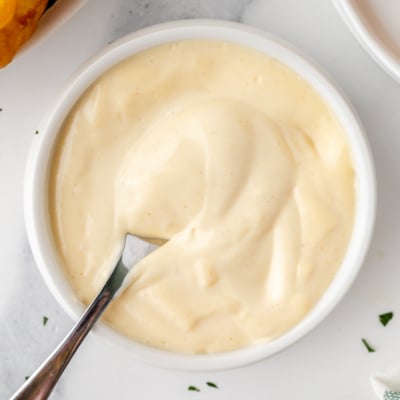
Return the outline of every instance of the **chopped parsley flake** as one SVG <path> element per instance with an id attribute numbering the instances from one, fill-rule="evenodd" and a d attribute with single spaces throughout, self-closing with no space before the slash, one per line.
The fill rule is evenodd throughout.
<path id="1" fill-rule="evenodd" d="M 39 134 L 39 131 L 37 129 L 34 133 L 35 135 Z"/>
<path id="2" fill-rule="evenodd" d="M 393 312 L 389 312 L 387 313 L 386 313 L 379 315 L 379 319 L 382 325 L 385 326 L 386 326 L 393 317 Z"/>
<path id="3" fill-rule="evenodd" d="M 362 342 L 368 351 L 369 352 L 375 352 L 375 349 L 372 347 L 371 346 L 367 341 L 366 339 L 362 338 L 362 340 L 361 338 Z"/>
<path id="4" fill-rule="evenodd" d="M 31 377 L 29 376 L 25 376 L 25 381 L 29 379 Z"/>
<path id="5" fill-rule="evenodd" d="M 43 326 L 47 326 L 46 325 L 48 321 L 48 317 L 47 316 L 43 316 Z"/>
<path id="6" fill-rule="evenodd" d="M 206 382 L 206 384 L 210 387 L 217 389 L 218 389 L 218 387 L 215 383 L 211 382 Z"/>
<path id="7" fill-rule="evenodd" d="M 188 385 L 188 391 L 193 391 L 200 392 L 200 389 L 195 386 L 190 385 L 189 387 Z"/>

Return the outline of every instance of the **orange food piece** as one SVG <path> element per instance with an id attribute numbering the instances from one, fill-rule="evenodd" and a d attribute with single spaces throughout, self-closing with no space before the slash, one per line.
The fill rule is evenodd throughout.
<path id="1" fill-rule="evenodd" d="M 17 0 L 0 0 L 0 28 L 2 28 L 9 23 L 12 19 L 15 13 L 17 4 Z"/>
<path id="2" fill-rule="evenodd" d="M 35 29 L 40 18 L 45 11 L 48 0 L 0 0 L 0 13 L 2 13 L 0 17 L 0 67 L 3 67 L 9 63 L 15 55 L 20 47 L 31 37 Z M 10 20 L 3 26 L 1 25 L 1 21 L 6 21 L 12 11 L 12 3 L 16 3 L 14 12 Z"/>

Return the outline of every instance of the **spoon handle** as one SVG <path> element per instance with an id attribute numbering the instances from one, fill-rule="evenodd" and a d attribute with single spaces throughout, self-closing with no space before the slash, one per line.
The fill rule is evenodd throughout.
<path id="1" fill-rule="evenodd" d="M 128 271 L 120 259 L 103 288 L 90 305 L 63 341 L 49 357 L 9 400 L 42 400 L 47 399 L 72 357 L 92 327 L 103 312 L 121 285 L 124 278 Z"/>

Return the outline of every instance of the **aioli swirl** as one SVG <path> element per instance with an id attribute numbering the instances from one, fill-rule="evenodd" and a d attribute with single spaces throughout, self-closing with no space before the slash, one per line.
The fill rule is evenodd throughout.
<path id="1" fill-rule="evenodd" d="M 165 244 L 144 259 L 132 270 L 128 287 L 110 306 L 104 318 L 112 327 L 135 340 L 167 350 L 190 353 L 208 353 L 225 351 L 272 339 L 284 333 L 300 322 L 325 292 L 341 263 L 352 231 L 355 197 L 355 179 L 346 138 L 339 123 L 319 95 L 292 70 L 261 53 L 233 44 L 214 41 L 185 41 L 167 44 L 142 52 L 114 67 L 97 80 L 78 101 L 65 122 L 55 149 L 49 182 L 49 205 L 52 227 L 62 263 L 73 287 L 81 301 L 89 302 L 99 289 L 112 268 L 125 232 L 164 240 Z"/>

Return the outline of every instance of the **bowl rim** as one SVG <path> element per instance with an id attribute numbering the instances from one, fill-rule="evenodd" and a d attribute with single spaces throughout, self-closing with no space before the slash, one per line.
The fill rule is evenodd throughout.
<path id="1" fill-rule="evenodd" d="M 257 50 L 287 65 L 310 84 L 329 106 L 341 124 L 347 136 L 355 170 L 357 199 L 353 231 L 345 257 L 334 279 L 320 300 L 299 324 L 283 335 L 271 341 L 223 353 L 192 355 L 169 352 L 144 345 L 123 336 L 99 321 L 93 329 L 93 334 L 123 349 L 135 358 L 150 364 L 169 368 L 190 371 L 205 371 L 226 369 L 243 366 L 268 357 L 292 345 L 316 327 L 335 307 L 349 289 L 360 269 L 367 252 L 372 235 L 376 209 L 376 182 L 372 156 L 366 135 L 359 120 L 347 99 L 316 65 L 311 62 L 290 45 L 266 32 L 234 22 L 201 19 L 170 22 L 152 26 L 130 34 L 112 43 L 85 62 L 72 76 L 61 91 L 58 98 L 45 114 L 33 140 L 26 165 L 24 184 L 24 211 L 26 228 L 30 245 L 39 270 L 50 291 L 64 310 L 76 321 L 84 309 L 72 291 L 59 263 L 52 244 L 46 209 L 47 189 L 47 175 L 51 152 L 59 127 L 72 106 L 88 86 L 104 72 L 120 61 L 140 51 L 164 43 L 182 40 L 199 39 L 221 40 L 240 44 Z"/>

